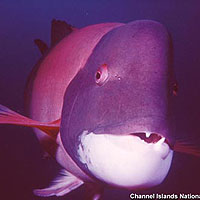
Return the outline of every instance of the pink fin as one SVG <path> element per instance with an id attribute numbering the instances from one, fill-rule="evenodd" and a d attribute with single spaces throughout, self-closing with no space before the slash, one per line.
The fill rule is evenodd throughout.
<path id="1" fill-rule="evenodd" d="M 42 54 L 43 55 L 48 51 L 48 47 L 46 43 L 39 39 L 35 39 L 34 42 L 37 46 Z"/>
<path id="2" fill-rule="evenodd" d="M 65 21 L 57 20 L 53 19 L 51 23 L 51 47 L 55 45 L 66 36 L 70 34 L 72 31 L 76 29 L 77 28 L 75 28 L 69 24 L 68 25 Z"/>
<path id="3" fill-rule="evenodd" d="M 192 144 L 190 144 L 182 142 L 177 141 L 174 146 L 173 149 L 174 151 L 184 153 L 189 154 L 200 157 L 200 148 Z"/>
<path id="4" fill-rule="evenodd" d="M 61 173 L 61 175 L 56 178 L 48 188 L 42 189 L 36 189 L 33 191 L 35 195 L 40 196 L 46 197 L 51 196 L 62 196 L 68 193 L 82 185 L 84 182 L 73 175 L 67 171 L 66 170 L 62 170 Z"/>
<path id="5" fill-rule="evenodd" d="M 57 135 L 59 131 L 60 123 L 60 119 L 57 120 L 52 122 L 42 122 L 36 121 L 24 116 L 17 113 L 18 112 L 13 111 L 6 107 L 0 104 L 0 124 L 11 124 L 25 126 L 30 127 L 34 127 L 39 129 L 43 131 L 47 134 L 54 138 L 56 138 Z"/>

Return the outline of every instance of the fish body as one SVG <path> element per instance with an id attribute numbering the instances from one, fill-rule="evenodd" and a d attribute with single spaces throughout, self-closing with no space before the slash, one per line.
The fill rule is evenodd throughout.
<path id="1" fill-rule="evenodd" d="M 77 29 L 62 22 L 53 20 L 52 46 L 49 50 L 45 43 L 40 40 L 35 40 L 43 56 L 36 65 L 29 76 L 25 92 L 25 104 L 28 117 L 23 116 L 5 107 L 0 104 L 0 123 L 21 125 L 32 127 L 40 143 L 46 152 L 55 158 L 59 164 L 63 167 L 62 176 L 57 177 L 56 181 L 47 188 L 34 190 L 35 194 L 41 196 L 61 196 L 68 193 L 83 184 L 87 185 L 88 195 L 86 199 L 100 199 L 105 185 L 135 190 L 149 188 L 161 183 L 167 175 L 170 168 L 173 155 L 173 151 L 180 151 L 200 156 L 199 151 L 175 142 L 172 118 L 172 103 L 177 93 L 177 85 L 174 79 L 172 57 L 172 42 L 169 34 L 165 27 L 157 22 L 149 20 L 139 20 L 125 24 L 119 23 L 108 23 L 93 25 L 81 29 Z M 64 34 L 68 35 L 62 39 Z"/>
<path id="2" fill-rule="evenodd" d="M 173 131 L 170 119 L 170 111 L 171 101 L 173 97 L 173 89 L 171 86 L 173 82 L 173 78 L 171 57 L 172 53 L 170 37 L 164 26 L 156 22 L 150 21 L 136 21 L 115 28 L 105 34 L 96 46 L 84 67 L 80 70 L 76 76 L 71 82 L 65 93 L 63 109 L 61 120 L 61 140 L 65 149 L 82 170 L 91 176 L 91 171 L 101 180 L 112 185 L 121 187 L 138 189 L 156 185 L 161 182 L 166 176 L 170 166 L 173 154 L 168 144 L 164 141 L 172 142 L 171 138 Z M 156 141 L 152 141 L 148 144 L 136 146 L 137 135 L 149 133 L 151 137 L 157 138 Z M 135 150 L 128 149 L 127 152 L 122 152 L 130 140 L 130 146 L 134 146 Z M 110 143 L 104 146 L 107 151 L 102 153 L 103 144 L 109 141 Z M 112 142 L 117 146 L 115 151 L 107 146 L 112 146 Z M 96 159 L 91 152 L 95 152 L 101 160 Z M 127 155 L 126 159 L 116 158 L 120 153 L 123 158 Z M 97 149 L 98 143 L 102 139 L 102 144 Z M 134 171 L 132 167 L 124 167 L 127 166 L 136 166 Z M 141 173 L 145 174 L 145 178 L 141 177 Z M 109 166 L 113 166 L 108 173 Z M 159 146 L 159 140 L 163 143 Z M 108 151 L 114 152 L 109 155 Z M 119 150 L 118 154 L 113 153 Z M 116 137 L 108 136 L 110 134 Z M 148 169 L 156 170 L 154 172 Z M 108 162 L 106 157 L 109 156 Z"/>

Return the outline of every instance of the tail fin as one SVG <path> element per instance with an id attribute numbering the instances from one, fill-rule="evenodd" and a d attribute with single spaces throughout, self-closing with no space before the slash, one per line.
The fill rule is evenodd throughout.
<path id="1" fill-rule="evenodd" d="M 174 151 L 188 154 L 200 157 L 200 147 L 195 146 L 197 145 L 191 144 L 184 142 L 177 141 L 174 146 L 173 149 Z"/>
<path id="2" fill-rule="evenodd" d="M 43 131 L 48 135 L 54 138 L 56 138 L 57 135 L 59 131 L 60 123 L 60 119 L 57 120 L 52 122 L 42 122 L 36 121 L 22 115 L 21 115 L 14 111 L 0 104 L 0 124 L 12 124 L 17 125 L 30 127 L 34 127 L 39 129 Z"/>

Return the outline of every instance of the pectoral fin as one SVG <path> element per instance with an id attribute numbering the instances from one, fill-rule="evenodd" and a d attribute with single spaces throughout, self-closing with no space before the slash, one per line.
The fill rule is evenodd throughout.
<path id="1" fill-rule="evenodd" d="M 37 128 L 43 131 L 50 136 L 54 138 L 56 138 L 57 135 L 59 131 L 60 123 L 60 119 L 57 120 L 52 122 L 41 122 L 34 120 L 33 120 L 18 113 L 0 104 L 0 124 L 11 124 L 23 126 L 32 127 Z"/>
<path id="2" fill-rule="evenodd" d="M 176 141 L 175 146 L 174 144 L 173 150 L 177 152 L 184 153 L 200 157 L 200 148 L 193 144 L 190 144 L 186 142 Z"/>
<path id="3" fill-rule="evenodd" d="M 82 185 L 84 182 L 73 175 L 67 171 L 66 170 L 62 170 L 60 175 L 54 180 L 53 181 L 51 185 L 47 188 L 43 189 L 35 189 L 34 192 L 35 195 L 40 196 L 46 197 L 51 196 L 62 196 L 68 193 Z"/>

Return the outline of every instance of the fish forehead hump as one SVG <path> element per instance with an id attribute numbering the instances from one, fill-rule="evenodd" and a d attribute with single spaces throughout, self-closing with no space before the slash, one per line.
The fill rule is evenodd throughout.
<path id="1" fill-rule="evenodd" d="M 169 86 L 171 79 L 171 47 L 169 34 L 164 26 L 157 22 L 145 20 L 135 21 L 114 29 L 104 35 L 93 51 L 86 64 L 83 70 L 78 73 L 66 91 L 62 115 L 61 130 L 61 137 L 65 148 L 82 169 L 88 170 L 79 162 L 77 155 L 77 150 L 79 142 L 79 137 L 84 130 L 88 130 L 100 134 L 104 133 L 111 134 L 129 134 L 142 128 L 157 132 L 161 131 L 164 136 L 168 136 L 169 132 L 169 119 L 168 121 L 170 92 Z M 106 63 L 108 70 L 108 77 L 106 82 L 102 86 L 98 86 L 95 81 L 95 72 Z"/>
<path id="2" fill-rule="evenodd" d="M 105 35 L 98 44 L 89 59 L 85 67 L 90 72 L 94 73 L 100 65 L 106 63 L 109 68 L 109 72 L 114 74 L 117 73 L 122 77 L 124 76 L 126 79 L 131 76 L 137 75 L 146 76 L 145 72 L 150 71 L 159 72 L 160 75 L 166 75 L 168 72 L 171 53 L 170 52 L 170 40 L 169 35 L 165 27 L 161 24 L 157 22 L 146 20 L 142 21 L 138 21 L 132 22 L 120 27 L 116 28 Z"/>
<path id="3" fill-rule="evenodd" d="M 110 121 L 116 117 L 122 119 L 123 117 L 121 112 L 124 107 L 124 116 L 128 120 L 138 116 L 150 116 L 163 115 L 164 118 L 169 112 L 168 102 L 170 102 L 171 90 L 171 82 L 173 81 L 172 66 L 172 52 L 170 36 L 164 26 L 157 22 L 144 20 L 146 21 L 136 21 L 115 29 L 105 35 L 98 44 L 89 59 L 85 67 L 86 70 L 88 86 L 85 85 L 86 94 L 88 98 L 88 105 L 90 100 L 97 103 L 91 103 L 90 108 L 94 105 L 93 109 L 98 111 L 99 110 L 102 115 L 104 109 L 108 110 L 110 108 L 112 116 L 105 120 Z M 104 63 L 107 65 L 109 74 L 107 82 L 102 87 L 97 87 L 94 80 L 94 76 L 99 67 Z M 119 116 L 116 115 L 118 109 Z M 131 116 L 127 113 L 131 112 Z M 93 116 L 92 119 L 96 119 Z"/>

